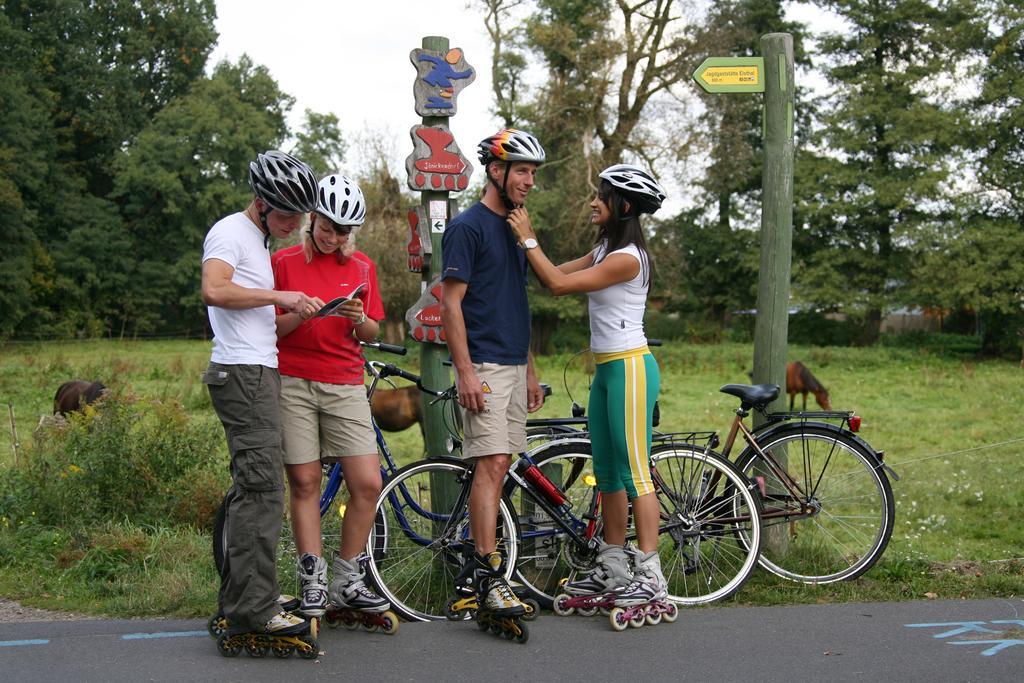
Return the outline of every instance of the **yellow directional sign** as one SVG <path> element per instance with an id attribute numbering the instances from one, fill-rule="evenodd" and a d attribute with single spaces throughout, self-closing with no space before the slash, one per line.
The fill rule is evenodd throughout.
<path id="1" fill-rule="evenodd" d="M 763 57 L 708 57 L 693 74 L 694 80 L 706 91 L 712 93 L 736 93 L 765 92 Z"/>

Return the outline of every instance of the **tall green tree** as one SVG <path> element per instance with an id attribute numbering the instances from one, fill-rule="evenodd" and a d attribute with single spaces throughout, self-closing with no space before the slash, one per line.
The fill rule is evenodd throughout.
<path id="1" fill-rule="evenodd" d="M 323 114 L 307 109 L 304 113 L 304 120 L 302 129 L 296 133 L 296 143 L 293 153 L 311 167 L 319 178 L 338 171 L 341 167 L 346 148 L 339 126 L 339 118 L 331 113 Z"/>
<path id="2" fill-rule="evenodd" d="M 0 12 L 0 244 L 4 244 L 0 256 L 0 339 L 10 336 L 21 321 L 30 315 L 33 291 L 33 261 L 42 251 L 33 230 L 39 219 L 36 211 L 37 199 L 45 195 L 47 173 L 55 147 L 48 123 L 48 94 L 29 73 L 31 51 L 24 33 L 12 27 L 6 14 Z"/>
<path id="3" fill-rule="evenodd" d="M 102 197 L 113 187 L 110 164 L 121 147 L 141 130 L 150 117 L 173 97 L 182 93 L 195 78 L 201 76 L 216 40 L 214 0 L 9 0 L 2 5 L 13 26 L 24 33 L 31 45 L 33 61 L 30 72 L 53 93 L 52 124 L 60 142 L 60 160 L 76 174 L 85 177 L 87 192 Z"/>
<path id="4" fill-rule="evenodd" d="M 659 283 L 660 295 L 676 310 L 707 325 L 720 326 L 728 321 L 732 311 L 754 307 L 759 259 L 757 227 L 759 223 L 763 157 L 762 136 L 762 96 L 699 93 L 705 110 L 691 129 L 679 133 L 697 140 L 696 149 L 680 148 L 681 154 L 706 153 L 709 161 L 704 176 L 695 190 L 696 210 L 688 209 L 659 225 L 657 234 L 660 259 L 675 265 L 663 271 Z M 710 46 L 705 56 L 760 56 L 760 36 L 774 32 L 788 32 L 794 36 L 794 51 L 797 64 L 810 65 L 803 47 L 805 26 L 785 21 L 782 2 L 758 0 L 728 0 L 714 5 L 695 40 L 700 45 Z M 798 95 L 797 111 L 807 106 L 802 91 Z"/>
<path id="5" fill-rule="evenodd" d="M 976 8 L 970 0 L 822 0 L 819 4 L 842 18 L 848 25 L 843 31 L 822 35 L 819 45 L 830 90 L 814 143 L 820 156 L 802 159 L 802 184 L 796 188 L 801 222 L 796 226 L 794 267 L 799 293 L 804 299 L 823 306 L 838 306 L 861 321 L 861 343 L 877 340 L 884 312 L 909 299 L 911 263 L 922 243 L 922 230 L 950 210 L 944 190 L 966 120 L 953 92 L 958 67 L 981 37 Z"/>
<path id="6" fill-rule="evenodd" d="M 1024 9 L 1018 3 L 999 0 L 982 4 L 988 35 L 981 43 L 980 91 L 972 103 L 973 124 L 966 129 L 975 163 L 972 184 L 958 201 L 957 219 L 934 227 L 931 236 L 931 246 L 916 263 L 913 271 L 917 295 L 922 303 L 950 311 L 969 310 L 980 323 L 986 349 L 998 352 L 1018 351 L 1024 332 L 1024 263 L 1019 256 L 1024 250 L 1024 66 Z"/>
<path id="7" fill-rule="evenodd" d="M 117 175 L 113 195 L 119 203 L 132 246 L 131 286 L 117 323 L 133 334 L 158 331 L 197 332 L 205 323 L 198 288 L 202 242 L 211 225 L 229 212 L 242 210 L 252 198 L 247 179 L 248 164 L 260 150 L 281 146 L 287 135 L 286 116 L 293 99 L 282 92 L 267 70 L 244 57 L 236 64 L 220 63 L 210 78 L 197 80 L 186 94 L 176 98 L 158 113 L 117 160 Z"/>

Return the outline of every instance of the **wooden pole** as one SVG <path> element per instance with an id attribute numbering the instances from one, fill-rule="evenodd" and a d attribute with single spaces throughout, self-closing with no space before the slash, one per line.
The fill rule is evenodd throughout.
<path id="1" fill-rule="evenodd" d="M 775 411 L 786 409 L 785 391 L 788 338 L 788 319 L 792 244 L 794 80 L 794 61 L 791 35 L 783 32 L 763 35 L 760 42 L 765 68 L 764 118 L 764 146 L 760 268 L 754 346 L 754 383 L 777 383 L 782 389 L 778 398 L 769 408 Z M 788 524 L 775 524 L 765 528 L 764 543 L 776 554 L 785 554 L 788 546 Z M 788 456 L 783 450 L 776 450 L 772 454 L 783 468 L 787 466 Z M 754 421 L 756 426 L 765 420 L 755 412 Z M 766 481 L 774 481 L 774 477 L 766 477 Z"/>
<path id="2" fill-rule="evenodd" d="M 785 405 L 785 376 L 787 357 L 788 320 L 793 219 L 793 175 L 794 67 L 792 35 L 784 33 L 773 33 L 762 36 L 760 43 L 765 67 L 764 121 L 764 150 L 760 264 L 754 344 L 754 383 L 776 383 L 784 389 L 770 408 L 781 411 Z"/>
<path id="3" fill-rule="evenodd" d="M 12 449 L 14 453 L 14 462 L 16 468 L 20 465 L 19 450 L 20 445 L 16 429 L 16 424 L 13 410 L 13 406 L 9 401 L 7 405 L 8 409 L 12 435 Z"/>
<path id="4" fill-rule="evenodd" d="M 450 455 L 448 445 L 448 432 L 444 422 L 444 411 L 446 407 L 443 402 L 429 403 L 432 399 L 422 394 L 424 422 L 424 444 L 427 457 L 441 457 Z M 448 355 L 447 347 L 438 344 L 423 342 L 421 346 L 421 375 L 424 386 L 436 390 L 447 388 L 452 380 L 449 370 L 442 362 Z M 425 287 L 442 269 L 442 256 L 441 243 L 443 234 L 430 230 L 432 251 L 429 264 L 424 264 L 422 277 Z M 421 203 L 424 209 L 424 215 L 430 220 L 430 201 L 443 201 L 447 207 L 448 192 L 423 190 L 421 194 Z M 422 39 L 421 49 L 444 52 L 449 49 L 448 37 L 427 36 Z M 447 123 L 447 117 L 429 117 L 422 117 L 422 125 L 429 126 Z"/>

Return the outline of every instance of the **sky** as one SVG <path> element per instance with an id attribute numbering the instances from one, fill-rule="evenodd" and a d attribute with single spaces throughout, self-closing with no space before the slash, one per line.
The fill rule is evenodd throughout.
<path id="1" fill-rule="evenodd" d="M 235 61 L 245 52 L 256 62 L 268 68 L 282 90 L 296 98 L 290 122 L 298 129 L 305 109 L 338 115 L 343 133 L 349 141 L 368 127 L 385 130 L 394 136 L 400 162 L 413 150 L 408 130 L 422 120 L 414 111 L 413 86 L 416 73 L 408 54 L 421 45 L 424 36 L 448 36 L 452 47 L 461 47 L 469 64 L 477 70 L 476 80 L 458 94 L 457 113 L 449 123 L 462 153 L 473 161 L 477 142 L 500 128 L 500 121 L 491 115 L 490 42 L 480 11 L 466 8 L 466 0 L 396 0 L 356 1 L 294 0 L 287 2 L 260 0 L 217 0 L 217 29 L 220 36 L 210 66 L 225 58 Z"/>
<path id="2" fill-rule="evenodd" d="M 416 72 L 408 56 L 428 36 L 447 36 L 451 47 L 462 48 L 467 62 L 477 70 L 476 80 L 459 93 L 457 113 L 448 123 L 462 152 L 475 165 L 476 143 L 499 129 L 501 121 L 491 114 L 494 105 L 491 88 L 490 67 L 491 42 L 484 25 L 483 13 L 475 6 L 467 8 L 468 0 L 289 0 L 216 0 L 218 41 L 209 67 L 224 59 L 235 61 L 244 53 L 268 69 L 282 90 L 297 99 L 289 118 L 293 129 L 300 128 L 305 108 L 338 116 L 345 140 L 352 142 L 369 128 L 383 131 L 392 142 L 395 168 L 404 168 L 404 159 L 413 151 L 408 129 L 421 122 L 414 110 L 413 87 Z M 801 3 L 790 3 L 787 17 L 809 23 L 816 28 L 829 28 L 836 25 L 819 10 Z M 343 172 L 356 173 L 360 168 L 350 145 Z M 674 200 L 672 190 L 666 208 L 679 209 Z"/>

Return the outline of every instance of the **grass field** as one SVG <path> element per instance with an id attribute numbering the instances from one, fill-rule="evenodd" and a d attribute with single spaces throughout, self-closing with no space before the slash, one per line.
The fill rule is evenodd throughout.
<path id="1" fill-rule="evenodd" d="M 854 410 L 864 418 L 860 436 L 886 452 L 886 460 L 902 479 L 893 483 L 897 503 L 895 533 L 882 563 L 858 581 L 835 587 L 803 588 L 760 573 L 735 599 L 755 603 L 997 595 L 1020 595 L 1024 590 L 1024 478 L 1019 476 L 1024 448 L 1024 426 L 1017 417 L 1024 398 L 1024 373 L 1015 363 L 944 357 L 907 349 L 790 348 L 789 358 L 802 360 L 829 389 L 834 408 Z M 181 401 L 190 421 L 216 422 L 200 377 L 209 356 L 208 342 L 96 342 L 0 346 L 0 402 L 11 404 L 23 458 L 27 444 L 47 433 L 32 434 L 41 416 L 49 414 L 57 385 L 69 379 L 100 379 L 116 392 L 165 401 Z M 214 603 L 214 576 L 204 556 L 209 538 L 193 530 L 140 530 L 112 519 L 118 525 L 107 534 L 149 548 L 150 562 L 136 576 L 110 595 L 95 595 L 88 590 L 89 574 L 67 558 L 55 564 L 60 576 L 24 579 L 28 555 L 72 543 L 72 531 L 57 529 L 24 553 L 8 538 L 1 549 L 26 555 L 0 560 L 0 594 L 41 606 L 56 606 L 125 615 L 162 613 L 200 615 Z M 717 391 L 723 383 L 747 382 L 753 350 L 745 345 L 700 346 L 679 344 L 656 350 L 662 372 L 662 430 L 725 430 L 736 400 Z M 538 358 L 539 373 L 555 390 L 541 416 L 568 415 L 570 400 L 562 379 L 564 370 L 570 394 L 585 403 L 588 379 L 584 359 L 560 355 Z M 417 430 L 387 436 L 393 450 L 404 461 L 419 459 L 423 445 Z M 5 444 L 0 467 L 13 467 L 15 451 Z M 414 371 L 418 362 L 415 351 L 398 363 Z M 42 579 L 42 590 L 31 589 Z"/>

